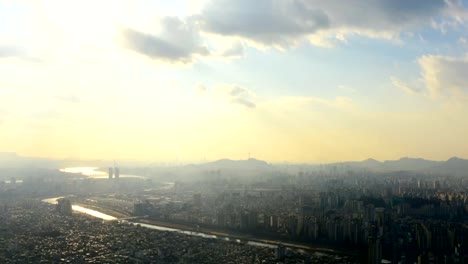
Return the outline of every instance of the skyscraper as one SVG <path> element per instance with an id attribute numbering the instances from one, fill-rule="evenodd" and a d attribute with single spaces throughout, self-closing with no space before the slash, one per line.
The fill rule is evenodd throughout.
<path id="1" fill-rule="evenodd" d="M 111 179 L 112 179 L 114 175 L 114 171 L 112 167 L 109 167 L 108 174 L 108 178 Z"/>

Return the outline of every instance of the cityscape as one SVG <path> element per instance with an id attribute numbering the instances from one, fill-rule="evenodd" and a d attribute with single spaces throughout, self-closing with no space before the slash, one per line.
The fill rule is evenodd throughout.
<path id="1" fill-rule="evenodd" d="M 99 263 L 375 263 L 466 263 L 468 259 L 467 243 L 468 229 L 468 179 L 464 173 L 468 170 L 468 160 L 454 158 L 441 162 L 410 158 L 381 162 L 374 160 L 355 162 L 313 165 L 299 164 L 271 164 L 251 158 L 246 160 L 225 160 L 196 164 L 156 167 L 135 167 L 71 168 L 59 170 L 1 170 L 17 176 L 1 180 L 0 188 L 2 228 L 1 263 L 40 263 L 44 262 Z M 440 168 L 446 169 L 449 173 L 435 172 Z M 391 170 L 398 165 L 402 170 Z"/>
<path id="2" fill-rule="evenodd" d="M 468 0 L 54 0 L 0 0 L 0 264 L 71 263 L 286 264 L 468 264 Z"/>

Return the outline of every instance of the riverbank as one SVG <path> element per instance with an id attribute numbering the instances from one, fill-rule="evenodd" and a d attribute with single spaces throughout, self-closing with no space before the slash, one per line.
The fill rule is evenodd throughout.
<path id="1" fill-rule="evenodd" d="M 196 224 L 175 223 L 153 219 L 127 219 L 127 223 L 147 225 L 148 228 L 160 229 L 157 227 L 165 228 L 169 231 L 183 233 L 188 235 L 192 235 L 223 240 L 236 241 L 242 243 L 259 246 L 269 247 L 273 246 L 276 247 L 281 246 L 293 249 L 325 254 L 356 256 L 360 254 L 356 250 L 336 249 L 321 247 L 317 247 L 312 245 L 266 237 L 261 238 L 257 235 L 229 232 L 229 230 L 221 230 L 214 227 L 212 228 L 204 226 L 200 227 Z M 80 206 L 86 209 L 88 208 L 99 213 L 104 212 L 106 215 L 117 218 L 114 220 L 121 220 L 129 217 L 129 215 L 120 213 L 111 209 L 83 203 L 74 203 L 74 205 Z M 50 203 L 52 200 L 57 198 L 43 199 L 42 201 Z"/>
<path id="2" fill-rule="evenodd" d="M 175 229 L 197 233 L 201 233 L 215 236 L 219 239 L 228 238 L 231 240 L 239 240 L 246 243 L 250 241 L 255 243 L 286 247 L 291 249 L 302 250 L 310 252 L 317 252 L 325 254 L 335 254 L 354 255 L 354 256 L 359 254 L 358 252 L 349 250 L 339 250 L 328 248 L 319 247 L 315 247 L 310 245 L 300 243 L 296 243 L 285 241 L 254 237 L 253 235 L 235 233 L 229 232 L 225 232 L 204 227 L 197 228 L 194 223 L 193 226 L 151 219 L 139 219 L 137 220 L 130 220 L 129 222 L 136 224 L 141 223 L 151 225 L 164 227 L 168 228 Z"/>
<path id="3" fill-rule="evenodd" d="M 125 214 L 121 212 L 105 207 L 84 203 L 76 202 L 72 204 L 74 205 L 78 205 L 82 207 L 88 208 L 97 211 L 99 211 L 107 215 L 109 215 L 119 219 L 131 217 L 130 216 L 129 214 Z"/>

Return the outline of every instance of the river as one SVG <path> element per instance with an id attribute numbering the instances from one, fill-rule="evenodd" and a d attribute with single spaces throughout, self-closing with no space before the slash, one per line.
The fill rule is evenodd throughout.
<path id="1" fill-rule="evenodd" d="M 78 212 L 82 213 L 101 219 L 105 221 L 113 221 L 117 220 L 122 223 L 132 224 L 151 229 L 163 231 L 174 232 L 192 236 L 196 236 L 205 238 L 218 239 L 226 241 L 233 241 L 239 243 L 243 242 L 240 239 L 228 237 L 229 236 L 220 236 L 199 232 L 188 231 L 179 229 L 166 227 L 144 223 L 136 222 L 138 221 L 132 222 L 125 220 L 120 220 L 113 216 L 105 214 L 101 212 L 80 206 L 76 205 L 72 205 L 72 210 Z M 273 248 L 277 248 L 277 246 L 273 244 L 264 243 L 255 241 L 246 241 L 246 243 L 250 245 L 257 246 Z M 54 197 L 41 200 L 46 203 L 53 204 L 57 204 L 58 199 L 64 198 L 64 196 L 59 197 Z"/>
<path id="2" fill-rule="evenodd" d="M 72 210 L 78 212 L 86 214 L 100 219 L 108 221 L 111 220 L 117 220 L 118 218 L 103 213 L 98 211 L 87 208 L 77 205 L 72 205 Z M 65 197 L 57 197 L 53 198 L 50 198 L 42 200 L 44 202 L 52 204 L 57 204 L 57 200 Z"/>
<path id="3" fill-rule="evenodd" d="M 105 179 L 108 178 L 108 173 L 103 171 L 99 171 L 98 169 L 100 168 L 96 167 L 72 167 L 70 168 L 64 168 L 59 170 L 62 172 L 80 174 L 81 174 L 87 178 L 101 179 Z M 147 177 L 137 175 L 125 174 L 120 174 L 120 178 L 135 178 L 146 179 Z"/>

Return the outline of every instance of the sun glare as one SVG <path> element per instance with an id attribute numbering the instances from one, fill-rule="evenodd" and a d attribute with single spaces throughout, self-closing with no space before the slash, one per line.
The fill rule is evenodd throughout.
<path id="1" fill-rule="evenodd" d="M 89 46 L 97 48 L 108 48 L 112 46 L 114 37 L 117 32 L 116 9 L 109 1 L 78 1 L 74 2 L 68 1 L 44 1 L 41 6 L 42 11 L 44 16 L 47 20 L 55 29 L 61 33 L 63 44 L 68 48 L 79 48 L 85 46 Z"/>

